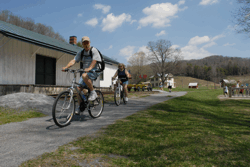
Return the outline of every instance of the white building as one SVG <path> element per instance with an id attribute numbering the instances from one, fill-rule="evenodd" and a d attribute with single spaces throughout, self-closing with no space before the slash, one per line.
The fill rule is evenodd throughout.
<path id="1" fill-rule="evenodd" d="M 2 21 L 0 21 L 0 85 L 16 85 L 20 84 L 25 85 L 40 85 L 69 86 L 70 84 L 69 79 L 65 73 L 61 71 L 62 67 L 66 66 L 69 61 L 73 59 L 77 52 L 83 49 L 77 46 L 48 37 L 16 26 Z M 105 63 L 105 69 L 103 73 L 94 83 L 95 86 L 100 87 L 110 87 L 111 83 L 111 77 L 113 76 L 117 69 L 118 62 L 104 55 Z M 80 69 L 80 63 L 76 63 L 71 69 Z M 71 43 L 76 43 L 76 37 L 72 35 L 71 39 Z M 76 79 L 79 80 L 79 74 Z"/>
<path id="2" fill-rule="evenodd" d="M 175 84 L 173 75 L 170 73 L 169 74 L 165 74 L 165 79 L 166 79 L 164 83 L 164 86 L 165 88 L 169 86 L 170 85 L 173 87 L 171 88 L 175 88 Z M 150 82 L 152 85 L 152 87 L 159 87 L 160 82 L 161 84 L 161 79 L 159 74 L 157 74 L 157 75 L 149 77 L 150 78 Z"/>

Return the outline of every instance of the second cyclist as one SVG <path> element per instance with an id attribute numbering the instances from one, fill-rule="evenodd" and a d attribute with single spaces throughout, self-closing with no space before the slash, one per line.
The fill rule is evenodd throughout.
<path id="1" fill-rule="evenodd" d="M 121 79 L 122 84 L 124 89 L 125 95 L 125 101 L 128 101 L 128 92 L 127 87 L 128 83 L 128 79 L 132 77 L 131 76 L 130 74 L 125 67 L 126 66 L 122 63 L 119 63 L 118 65 L 118 69 L 115 74 L 112 78 L 113 81 L 118 75 L 118 78 L 127 78 L 125 79 Z"/>

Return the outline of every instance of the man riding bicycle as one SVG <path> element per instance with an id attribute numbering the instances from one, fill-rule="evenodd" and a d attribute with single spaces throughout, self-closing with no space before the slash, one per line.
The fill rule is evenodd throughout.
<path id="1" fill-rule="evenodd" d="M 127 78 L 125 79 L 121 79 L 122 84 L 124 89 L 125 95 L 125 101 L 128 101 L 128 92 L 127 87 L 128 83 L 128 79 L 132 77 L 131 76 L 127 70 L 125 69 L 125 65 L 123 63 L 119 63 L 118 65 L 118 69 L 115 74 L 112 78 L 113 81 L 118 75 L 118 78 Z"/>
<path id="2" fill-rule="evenodd" d="M 89 37 L 85 36 L 83 37 L 82 38 L 82 44 L 84 48 L 82 51 L 78 52 L 74 58 L 66 66 L 62 68 L 62 71 L 71 67 L 76 63 L 80 62 L 81 60 L 83 63 L 83 69 L 88 73 L 83 73 L 80 78 L 79 82 L 82 86 L 81 87 L 77 87 L 79 91 L 82 91 L 84 86 L 88 86 L 91 92 L 90 91 L 90 95 L 88 99 L 90 101 L 94 101 L 97 97 L 97 95 L 95 91 L 91 80 L 94 80 L 101 74 L 94 71 L 97 70 L 97 61 L 101 61 L 101 57 L 97 49 L 93 47 L 90 46 L 90 41 Z M 81 104 L 82 101 L 78 94 L 77 93 L 78 104 Z M 79 107 L 76 111 L 75 114 L 80 114 L 80 105 Z M 92 55 L 91 57 L 90 51 L 92 51 Z M 91 71 L 93 72 L 88 72 Z M 83 51 L 83 55 L 82 53 Z"/>

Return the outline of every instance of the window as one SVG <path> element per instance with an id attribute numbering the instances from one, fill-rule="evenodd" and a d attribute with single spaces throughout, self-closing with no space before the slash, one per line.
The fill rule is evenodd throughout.
<path id="1" fill-rule="evenodd" d="M 156 79 L 157 82 L 158 80 L 158 78 L 154 78 Z"/>
<path id="2" fill-rule="evenodd" d="M 102 72 L 99 77 L 100 77 L 100 80 L 103 81 L 104 79 L 104 73 Z"/>
<path id="3" fill-rule="evenodd" d="M 39 55 L 36 55 L 36 69 L 35 84 L 53 85 L 55 85 L 55 81 L 56 67 L 56 59 L 54 58 L 47 57 Z"/>
<path id="4" fill-rule="evenodd" d="M 158 85 L 158 83 L 156 83 L 156 88 Z"/>
<path id="5" fill-rule="evenodd" d="M 152 84 L 152 87 L 154 87 L 154 84 Z"/>
<path id="6" fill-rule="evenodd" d="M 151 81 L 154 81 L 154 78 L 152 78 Z"/>

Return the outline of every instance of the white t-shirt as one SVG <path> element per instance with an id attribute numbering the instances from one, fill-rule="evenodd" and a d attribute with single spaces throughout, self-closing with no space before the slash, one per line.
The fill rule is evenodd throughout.
<path id="1" fill-rule="evenodd" d="M 81 61 L 83 62 L 83 69 L 88 68 L 94 59 L 95 60 L 100 62 L 101 61 L 101 57 L 97 49 L 93 47 L 92 48 L 92 58 L 90 55 L 90 49 L 89 51 L 85 51 L 84 49 L 84 52 L 82 60 L 81 59 L 81 52 L 83 51 L 78 52 L 75 57 L 76 58 L 74 58 L 77 63 Z M 96 65 L 94 68 L 95 68 L 98 66 Z"/>

